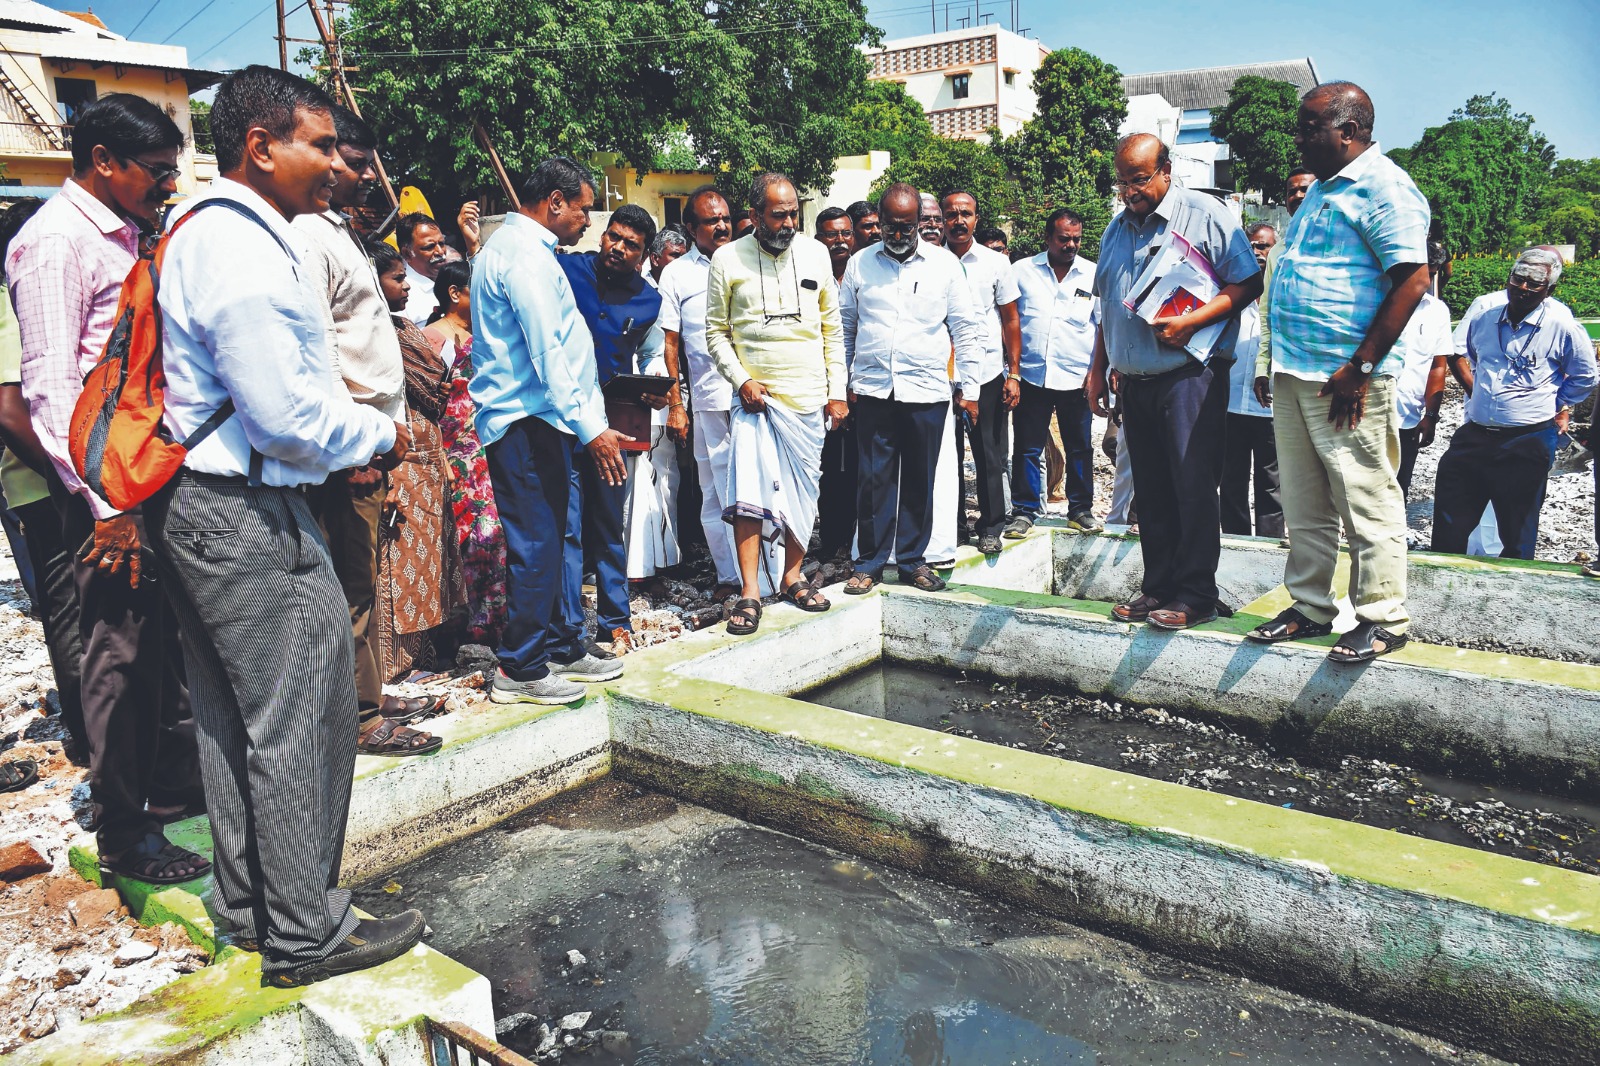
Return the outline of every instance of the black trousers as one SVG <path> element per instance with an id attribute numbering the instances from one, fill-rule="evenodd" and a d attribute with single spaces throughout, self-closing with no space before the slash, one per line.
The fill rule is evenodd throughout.
<path id="1" fill-rule="evenodd" d="M 847 551 L 851 548 L 856 529 L 856 501 L 858 477 L 858 451 L 854 426 L 847 424 L 826 434 L 822 451 L 818 506 L 819 520 L 819 546 L 822 557 L 827 558 L 842 549 Z"/>
<path id="2" fill-rule="evenodd" d="M 1262 536 L 1282 537 L 1285 529 L 1281 501 L 1275 435 L 1271 417 L 1228 413 L 1226 417 L 1226 435 L 1220 503 L 1222 533 L 1252 535 L 1250 496 L 1252 473 L 1254 477 L 1254 534 Z"/>
<path id="3" fill-rule="evenodd" d="M 1004 372 L 983 385 L 978 396 L 979 412 L 978 422 L 970 434 L 965 433 L 963 417 L 954 420 L 954 441 L 958 466 L 957 489 L 958 540 L 967 528 L 963 437 L 971 436 L 980 516 L 976 532 L 979 537 L 999 535 L 1007 521 L 1005 489 L 1008 430 L 1010 413 L 1003 403 Z"/>
<path id="4" fill-rule="evenodd" d="M 1558 435 L 1552 420 L 1531 426 L 1496 429 L 1469 422 L 1458 428 L 1439 464 L 1436 480 L 1432 550 L 1459 554 L 1467 552 L 1469 536 L 1482 518 L 1485 506 L 1492 502 L 1502 545 L 1501 558 L 1533 559 L 1537 544 L 1538 524 Z"/>
<path id="5" fill-rule="evenodd" d="M 55 679 L 63 721 L 83 758 L 87 758 L 90 750 L 84 722 L 81 672 L 83 648 L 72 555 L 64 541 L 61 514 L 54 500 L 47 497 L 15 509 L 34 567 L 39 596 L 38 608 Z"/>
<path id="6" fill-rule="evenodd" d="M 101 853 L 120 852 L 161 827 L 145 810 L 145 804 L 167 805 L 189 801 L 200 796 L 200 776 L 195 734 L 177 625 L 149 548 L 148 534 L 141 517 L 134 515 L 140 539 L 142 568 L 138 589 L 130 587 L 126 570 L 111 575 L 81 561 L 92 540 L 95 522 L 85 500 L 52 480 L 52 495 L 62 514 L 62 538 L 71 555 L 82 643 L 81 696 L 89 752 L 91 797 Z"/>
<path id="7" fill-rule="evenodd" d="M 1214 360 L 1205 366 L 1193 361 L 1178 370 L 1152 377 L 1123 376 L 1124 442 L 1129 451 L 1139 515 L 1144 574 L 1141 592 L 1166 604 L 1179 602 L 1200 614 L 1209 613 L 1217 597 L 1216 572 L 1220 557 L 1220 511 L 1218 487 L 1224 450 L 1230 363 Z"/>
<path id="8" fill-rule="evenodd" d="M 1401 448 L 1401 462 L 1396 476 L 1404 497 L 1409 501 L 1409 491 L 1413 476 L 1415 465 L 1420 449 L 1419 441 L 1420 427 L 1398 430 Z"/>
<path id="9" fill-rule="evenodd" d="M 941 445 L 947 401 L 916 403 L 862 396 L 858 400 L 853 414 L 858 452 L 859 476 L 857 502 L 858 552 L 855 569 L 880 578 L 892 547 L 900 574 L 910 574 L 923 565 L 932 529 L 934 477 Z"/>

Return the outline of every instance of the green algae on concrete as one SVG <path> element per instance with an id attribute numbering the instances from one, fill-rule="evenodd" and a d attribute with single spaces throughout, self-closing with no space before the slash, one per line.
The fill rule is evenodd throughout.
<path id="1" fill-rule="evenodd" d="M 156 927 L 171 921 L 183 928 L 193 943 L 209 955 L 216 953 L 214 921 L 208 907 L 213 881 L 211 874 L 173 885 L 158 885 L 118 875 L 107 878 L 102 874 L 97 850 L 92 841 L 70 846 L 68 856 L 70 868 L 96 886 L 116 888 L 133 917 L 143 925 Z M 169 825 L 166 830 L 168 840 L 208 859 L 212 857 L 212 842 L 208 819 L 203 815 Z"/>

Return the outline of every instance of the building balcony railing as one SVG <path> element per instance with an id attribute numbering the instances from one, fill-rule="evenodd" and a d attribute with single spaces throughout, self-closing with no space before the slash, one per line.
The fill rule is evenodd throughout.
<path id="1" fill-rule="evenodd" d="M 48 124 L 43 126 L 31 122 L 13 121 L 0 121 L 0 152 L 19 153 L 70 151 L 72 126 L 64 124 Z M 51 132 L 57 138 L 52 141 Z"/>

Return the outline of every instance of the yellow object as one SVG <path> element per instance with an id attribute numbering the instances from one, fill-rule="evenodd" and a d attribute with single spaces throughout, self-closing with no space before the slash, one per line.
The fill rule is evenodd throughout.
<path id="1" fill-rule="evenodd" d="M 399 192 L 399 213 L 402 216 L 419 211 L 431 217 L 436 217 L 425 195 L 417 188 L 413 186 L 405 186 Z M 391 232 L 385 239 L 385 243 L 398 250 L 395 233 Z"/>

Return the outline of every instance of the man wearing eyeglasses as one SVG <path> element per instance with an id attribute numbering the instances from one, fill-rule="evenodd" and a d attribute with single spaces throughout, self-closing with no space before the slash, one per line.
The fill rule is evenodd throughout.
<path id="1" fill-rule="evenodd" d="M 109 94 L 83 109 L 73 131 L 73 174 L 13 239 L 5 264 L 22 338 L 21 385 L 36 433 L 51 462 L 50 488 L 73 569 L 83 640 L 82 699 L 100 856 L 159 882 L 205 871 L 206 861 L 165 841 L 160 817 L 202 806 L 194 735 L 175 624 L 152 567 L 146 565 L 144 524 L 140 514 L 119 512 L 89 490 L 76 474 L 68 449 L 69 427 L 84 376 L 99 359 L 115 324 L 121 287 L 137 258 L 141 233 L 154 231 L 166 200 L 176 192 L 184 134 L 161 108 L 135 95 Z"/>
<path id="2" fill-rule="evenodd" d="M 1556 251 L 1541 246 L 1524 251 L 1512 266 L 1505 291 L 1475 302 L 1473 311 L 1459 326 L 1452 368 L 1467 391 L 1466 422 L 1457 430 L 1439 464 L 1436 482 L 1432 550 L 1462 554 L 1487 505 L 1492 502 L 1503 548 L 1502 558 L 1533 559 L 1550 466 L 1574 406 L 1583 401 L 1596 386 L 1596 363 L 1593 344 L 1566 306 L 1550 296 L 1562 274 L 1562 260 Z"/>
<path id="3" fill-rule="evenodd" d="M 1217 600 L 1216 570 L 1220 559 L 1219 483 L 1223 453 L 1230 374 L 1238 338 L 1240 312 L 1261 294 L 1260 268 L 1242 228 L 1219 199 L 1174 185 L 1167 146 L 1150 134 L 1134 134 L 1119 142 L 1114 161 L 1123 210 L 1105 229 L 1092 289 L 1101 306 L 1093 363 L 1085 383 L 1086 398 L 1097 415 L 1108 416 L 1106 367 L 1119 375 L 1125 446 L 1130 456 L 1138 511 L 1144 572 L 1140 595 L 1113 607 L 1113 618 L 1176 631 L 1214 620 Z M 1142 269 L 1178 235 L 1205 256 L 1218 281 L 1219 293 L 1200 308 L 1147 323 L 1125 304 Z M 1215 323 L 1225 323 L 1205 362 L 1185 350 L 1196 332 Z"/>

